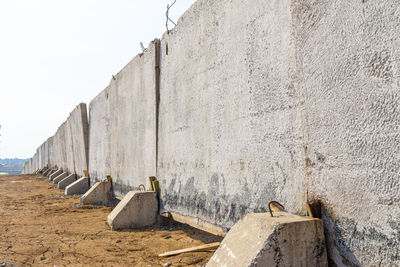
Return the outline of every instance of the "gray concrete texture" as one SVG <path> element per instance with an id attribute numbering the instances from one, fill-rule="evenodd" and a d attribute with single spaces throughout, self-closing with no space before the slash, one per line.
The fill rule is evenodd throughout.
<path id="1" fill-rule="evenodd" d="M 294 46 L 292 32 L 291 1 L 227 1 L 198 1 L 186 12 L 172 32 L 164 35 L 161 45 L 161 63 L 158 177 L 161 181 L 162 208 L 183 214 L 201 218 L 228 229 L 246 213 L 266 211 L 269 200 L 281 200 L 292 212 L 301 212 L 305 202 L 304 181 L 304 161 L 298 99 L 292 84 L 292 77 L 295 73 L 292 51 Z"/>
<path id="2" fill-rule="evenodd" d="M 62 180 L 68 176 L 68 173 L 66 172 L 64 172 L 62 173 L 53 179 L 53 184 L 57 184 Z"/>
<path id="3" fill-rule="evenodd" d="M 320 219 L 298 216 L 283 212 L 275 213 L 273 218 L 269 213 L 262 213 L 248 214 L 237 223 L 233 227 L 226 236 L 213 256 L 207 264 L 207 267 L 234 266 L 240 267 L 245 266 L 259 267 L 270 266 L 328 266 L 323 224 Z"/>
<path id="4" fill-rule="evenodd" d="M 142 184 L 148 185 L 148 176 L 155 176 L 156 172 L 156 113 L 155 52 L 155 44 L 151 42 L 146 52 L 137 56 L 112 79 L 109 86 L 90 103 L 90 157 L 89 172 L 93 181 L 100 181 L 104 179 L 106 174 L 111 174 L 113 181 L 114 193 L 118 196 L 122 196 Z"/>
<path id="5" fill-rule="evenodd" d="M 89 178 L 87 177 L 82 177 L 65 187 L 65 195 L 72 195 L 83 194 L 87 192 L 88 189 L 89 191 Z"/>
<path id="6" fill-rule="evenodd" d="M 108 205 L 112 198 L 112 183 L 108 181 L 104 181 L 102 182 L 98 182 L 93 185 L 80 199 L 80 204 L 83 205 Z"/>
<path id="7" fill-rule="evenodd" d="M 64 170 L 60 169 L 55 171 L 49 175 L 49 181 L 52 181 L 57 177 L 63 173 L 63 171 Z"/>
<path id="8" fill-rule="evenodd" d="M 47 177 L 48 175 L 52 170 L 53 169 L 48 169 L 44 172 L 43 173 L 43 177 Z"/>
<path id="9" fill-rule="evenodd" d="M 54 167 L 54 162 L 53 164 L 54 157 L 54 153 L 53 140 L 53 136 L 49 138 L 48 138 L 46 142 L 47 144 L 48 157 L 47 162 L 47 167 Z"/>
<path id="10" fill-rule="evenodd" d="M 37 150 L 35 155 L 37 164 L 36 163 L 34 172 L 35 171 L 47 166 L 51 166 L 51 164 L 50 160 L 52 156 L 52 137 L 50 137 L 42 144 L 41 144 Z"/>
<path id="11" fill-rule="evenodd" d="M 81 103 L 71 112 L 68 118 L 58 129 L 53 139 L 53 157 L 54 161 L 53 164 L 71 173 L 75 173 L 82 176 L 84 175 L 83 171 L 88 169 L 87 165 L 88 159 L 88 123 L 86 105 L 87 104 Z"/>
<path id="12" fill-rule="evenodd" d="M 110 149 L 109 126 L 109 105 L 107 88 L 90 102 L 89 107 L 89 176 L 90 174 L 92 184 L 99 181 L 103 181 L 110 172 Z"/>
<path id="13" fill-rule="evenodd" d="M 50 178 L 51 175 L 57 171 L 57 169 L 55 168 L 53 169 L 52 169 L 48 172 L 47 172 L 45 176 L 49 178 Z"/>
<path id="14" fill-rule="evenodd" d="M 158 212 L 158 206 L 157 193 L 152 191 L 129 191 L 125 196 L 118 204 L 108 216 L 107 221 L 112 230 L 118 230 L 134 228 L 139 228 L 153 225 L 157 222 Z"/>
<path id="15" fill-rule="evenodd" d="M 59 189 L 63 190 L 68 186 L 72 184 L 72 183 L 76 181 L 76 176 L 75 174 L 71 174 L 69 175 L 60 181 L 58 182 L 57 187 Z"/>
<path id="16" fill-rule="evenodd" d="M 161 40 L 160 108 L 157 118 L 157 95 L 155 73 L 155 45 L 151 43 L 147 52 L 134 58 L 90 104 L 90 151 L 89 172 L 94 181 L 102 180 L 106 174 L 112 174 L 116 195 L 122 196 L 133 187 L 148 183 L 147 176 L 156 175 L 161 181 L 161 208 L 212 223 L 227 230 L 246 213 L 267 211 L 268 201 L 275 200 L 281 201 L 289 212 L 305 214 L 305 201 L 318 201 L 322 207 L 322 218 L 325 224 L 330 263 L 338 265 L 397 265 L 400 260 L 400 189 L 398 165 L 400 154 L 400 119 L 399 104 L 400 96 L 400 12 L 397 0 L 367 1 L 263 0 L 198 0 L 183 16 L 176 27 Z M 83 105 L 78 116 L 67 120 L 53 137 L 51 164 L 79 172 L 84 168 L 85 127 Z M 38 148 L 27 171 L 33 172 L 41 167 L 41 153 Z M 82 135 L 74 135 L 81 128 Z"/>
<path id="17" fill-rule="evenodd" d="M 400 141 L 400 114 L 399 110 L 400 90 L 400 13 L 398 1 L 324 1 L 198 0 L 183 16 L 172 32 L 164 35 L 161 46 L 161 64 L 158 177 L 161 181 L 161 197 L 163 209 L 201 218 L 223 227 L 230 227 L 243 215 L 250 212 L 266 211 L 269 200 L 279 200 L 291 212 L 304 213 L 306 199 L 321 201 L 323 218 L 326 227 L 330 261 L 338 265 L 371 265 L 377 262 L 386 266 L 399 264 L 400 231 L 400 182 L 398 168 Z"/>

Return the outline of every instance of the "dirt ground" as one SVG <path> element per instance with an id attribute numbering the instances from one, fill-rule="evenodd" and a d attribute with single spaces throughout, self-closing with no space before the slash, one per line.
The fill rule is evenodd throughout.
<path id="1" fill-rule="evenodd" d="M 107 216 L 111 211 L 112 207 L 77 207 L 80 197 L 62 197 L 63 191 L 55 189 L 53 185 L 45 179 L 30 175 L 21 175 L 17 176 L 0 176 L 0 266 L 162 266 L 169 262 L 174 266 L 201 266 L 206 263 L 212 255 L 214 251 L 188 253 L 165 258 L 158 257 L 157 255 L 164 252 L 220 241 L 220 238 L 185 225 L 175 224 L 154 227 L 131 231 L 111 231 L 106 223 Z"/>

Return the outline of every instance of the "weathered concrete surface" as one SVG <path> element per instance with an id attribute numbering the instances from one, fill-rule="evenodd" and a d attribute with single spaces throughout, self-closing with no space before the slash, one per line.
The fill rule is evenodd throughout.
<path id="1" fill-rule="evenodd" d="M 114 230 L 134 228 L 138 228 L 152 225 L 157 222 L 158 210 L 157 192 L 148 191 L 144 192 L 140 191 L 130 191 L 119 203 L 114 209 L 108 216 L 107 221 L 110 227 Z"/>
<path id="2" fill-rule="evenodd" d="M 50 175 L 51 175 L 59 170 L 55 169 L 51 169 L 53 170 L 49 170 L 51 171 L 47 173 L 46 177 L 48 177 L 49 179 Z"/>
<path id="3" fill-rule="evenodd" d="M 158 177 L 161 181 L 162 208 L 205 220 L 229 229 L 243 214 L 268 210 L 268 202 L 273 199 L 284 200 L 285 205 L 290 211 L 298 212 L 302 210 L 298 203 L 305 203 L 304 186 L 304 154 L 301 139 L 300 117 L 297 109 L 299 101 L 294 91 L 292 78 L 294 74 L 291 11 L 291 1 L 230 1 L 198 1 L 186 12 L 172 32 L 164 35 L 161 46 L 161 64 Z"/>
<path id="4" fill-rule="evenodd" d="M 277 212 L 272 218 L 269 213 L 248 214 L 232 227 L 213 256 L 207 264 L 207 267 L 236 266 L 240 267 L 249 266 L 328 266 L 324 234 L 323 224 L 321 220 L 307 217 L 302 217 L 282 212 Z"/>
<path id="5" fill-rule="evenodd" d="M 109 104 L 107 88 L 106 88 L 90 102 L 89 109 L 89 174 L 91 178 L 91 182 L 101 181 L 105 179 L 106 175 L 110 174 L 110 151 L 109 120 Z"/>
<path id="6" fill-rule="evenodd" d="M 64 170 L 60 169 L 53 172 L 53 173 L 49 175 L 49 181 L 53 181 L 54 179 L 55 178 L 63 173 L 63 171 Z"/>
<path id="7" fill-rule="evenodd" d="M 27 162 L 27 164 L 25 164 L 23 172 L 25 174 L 29 174 L 33 173 L 32 168 L 32 162 L 33 158 L 30 158 Z"/>
<path id="8" fill-rule="evenodd" d="M 400 30 L 398 0 L 373 1 L 279 1 L 199 0 L 183 16 L 173 31 L 163 36 L 160 92 L 158 177 L 161 181 L 162 208 L 229 228 L 245 213 L 266 211 L 268 201 L 275 199 L 283 203 L 290 212 L 303 213 L 306 199 L 322 201 L 323 217 L 328 235 L 329 255 L 332 264 L 343 265 L 394 265 L 399 263 L 400 179 L 398 170 L 400 125 L 399 101 L 400 97 Z"/>
<path id="9" fill-rule="evenodd" d="M 151 43 L 145 53 L 137 56 L 120 71 L 111 82 L 107 89 L 110 112 L 109 130 L 110 171 L 113 181 L 114 193 L 118 196 L 123 196 L 135 187 L 137 188 L 140 184 L 148 185 L 148 176 L 156 176 L 156 95 L 155 72 L 155 44 Z"/>
<path id="10" fill-rule="evenodd" d="M 63 190 L 68 186 L 74 182 L 76 181 L 76 176 L 75 174 L 71 174 L 69 175 L 63 179 L 57 184 L 57 188 Z"/>
<path id="11" fill-rule="evenodd" d="M 53 158 L 51 163 L 69 172 L 73 172 L 79 175 L 84 175 L 83 171 L 88 169 L 88 123 L 86 105 L 87 104 L 81 103 L 72 111 L 67 119 L 58 129 L 53 138 L 53 146 L 52 150 Z"/>
<path id="12" fill-rule="evenodd" d="M 40 149 L 41 159 L 41 165 L 42 167 L 51 166 L 50 158 L 52 157 L 52 137 L 50 137 L 43 143 Z"/>
<path id="13" fill-rule="evenodd" d="M 37 150 L 38 154 L 38 167 L 39 171 L 42 167 L 46 166 L 44 164 L 45 159 L 44 150 L 45 152 L 44 148 L 44 144 L 46 143 L 43 143 L 43 144 L 39 146 Z"/>
<path id="14" fill-rule="evenodd" d="M 301 101 L 299 112 L 302 118 L 302 123 L 305 169 L 305 185 L 308 191 L 309 198 L 321 201 L 323 205 L 323 218 L 327 231 L 327 236 L 330 259 L 338 265 L 387 266 L 400 265 L 400 176 L 399 168 L 400 146 L 400 6 L 398 1 L 389 0 L 377 1 L 336 1 L 299 1 L 293 4 L 292 14 L 296 43 L 296 57 L 297 75 L 295 88 Z"/>
<path id="15" fill-rule="evenodd" d="M 45 177 L 49 176 L 47 175 L 53 170 L 51 169 L 47 169 L 47 170 L 43 172 L 43 176 Z"/>
<path id="16" fill-rule="evenodd" d="M 72 111 L 66 121 L 61 124 L 54 136 L 47 139 L 37 150 L 31 161 L 28 164 L 27 170 L 32 172 L 45 166 L 61 168 L 70 172 L 75 172 L 79 175 L 83 175 L 83 171 L 88 169 L 88 123 L 86 105 L 87 104 L 81 103 Z"/>
<path id="17" fill-rule="evenodd" d="M 49 177 L 54 171 L 54 169 L 50 169 L 46 171 L 43 175 L 45 177 Z"/>
<path id="18" fill-rule="evenodd" d="M 54 160 L 54 166 L 59 166 L 57 167 L 65 166 L 66 171 L 67 169 L 66 160 L 65 160 L 67 156 L 66 154 L 65 143 L 64 135 L 65 121 L 58 129 L 53 138 L 54 150 L 54 157 L 53 162 Z"/>
<path id="19" fill-rule="evenodd" d="M 52 152 L 53 146 L 52 137 L 49 138 L 37 148 L 37 152 L 35 156 L 37 157 L 37 169 L 40 170 L 45 167 L 50 166 L 51 166 L 50 157 L 52 156 Z"/>
<path id="20" fill-rule="evenodd" d="M 64 172 L 62 173 L 53 179 L 53 184 L 57 184 L 62 180 L 68 176 L 68 173 L 66 172 Z"/>
<path id="21" fill-rule="evenodd" d="M 73 145 L 74 165 L 76 174 L 80 175 L 84 175 L 83 171 L 88 169 L 88 130 L 89 132 L 88 123 L 88 118 L 86 104 L 82 103 L 77 106 L 77 107 L 71 114 L 68 120 L 70 124 L 73 140 Z"/>
<path id="22" fill-rule="evenodd" d="M 54 137 L 52 136 L 48 138 L 46 142 L 47 142 L 48 156 L 47 166 L 49 167 L 53 167 L 55 165 L 54 162 L 54 150 L 53 141 Z"/>
<path id="23" fill-rule="evenodd" d="M 87 104 L 81 103 L 72 111 L 67 119 L 58 129 L 54 136 L 49 138 L 39 147 L 26 168 L 26 171 L 33 172 L 45 166 L 61 168 L 66 171 L 72 172 L 76 171 L 77 175 L 84 175 L 83 171 L 88 169 L 88 123 L 86 105 Z"/>
<path id="24" fill-rule="evenodd" d="M 156 51 L 156 43 L 152 42 L 146 52 L 137 56 L 120 71 L 110 83 L 111 84 L 90 102 L 90 144 L 89 171 L 91 178 L 95 181 L 102 181 L 108 173 L 112 175 L 114 192 L 117 196 L 122 196 L 134 188 L 136 188 L 141 184 L 148 184 L 148 177 L 156 175 L 156 84 L 155 79 Z"/>
<path id="25" fill-rule="evenodd" d="M 91 187 L 80 199 L 80 204 L 83 205 L 108 205 L 108 204 L 112 198 L 112 186 L 111 182 L 105 181 L 101 182 L 98 182 Z"/>
<path id="26" fill-rule="evenodd" d="M 49 168 L 47 167 L 42 167 L 44 168 L 40 169 L 39 174 L 41 174 L 42 176 L 46 175 L 44 174 L 49 171 Z"/>
<path id="27" fill-rule="evenodd" d="M 398 168 L 400 142 L 399 83 L 399 1 L 391 0 L 374 1 L 248 0 L 198 0 L 180 20 L 178 26 L 162 39 L 159 128 L 157 141 L 153 129 L 157 128 L 154 82 L 154 45 L 143 55 L 135 58 L 93 102 L 92 122 L 93 156 L 89 172 L 99 179 L 109 170 L 115 181 L 117 195 L 121 195 L 134 186 L 147 183 L 147 176 L 155 175 L 154 158 L 158 161 L 157 177 L 161 180 L 161 208 L 228 229 L 243 215 L 250 212 L 266 211 L 268 201 L 274 199 L 284 203 L 288 211 L 302 213 L 306 199 L 320 201 L 322 205 L 322 217 L 326 226 L 329 258 L 334 265 L 396 265 L 399 260 L 400 182 Z M 74 123 L 67 119 L 53 138 L 54 166 L 72 171 L 77 168 L 73 155 Z M 42 154 L 38 148 L 30 165 L 31 173 L 41 168 Z"/>
<path id="28" fill-rule="evenodd" d="M 81 103 L 72 111 L 66 122 L 64 126 L 64 137 L 66 153 L 66 168 L 72 172 L 72 171 L 79 175 L 83 175 L 83 170 L 87 170 L 88 144 L 88 126 L 86 104 Z"/>
<path id="29" fill-rule="evenodd" d="M 65 189 L 65 195 L 69 195 L 84 194 L 89 188 L 89 178 L 85 177 L 83 177 L 68 185 Z"/>

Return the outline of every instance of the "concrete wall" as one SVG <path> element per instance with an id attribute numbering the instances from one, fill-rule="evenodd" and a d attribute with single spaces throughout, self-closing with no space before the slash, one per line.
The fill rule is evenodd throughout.
<path id="1" fill-rule="evenodd" d="M 162 208 L 185 215 L 196 217 L 223 227 L 231 227 L 244 213 L 267 210 L 268 200 L 281 201 L 289 211 L 304 213 L 306 199 L 322 201 L 323 217 L 328 232 L 329 254 L 331 261 L 339 265 L 370 265 L 378 262 L 383 265 L 392 265 L 399 262 L 400 225 L 398 156 L 400 130 L 398 105 L 400 96 L 399 85 L 400 50 L 399 11 L 397 1 L 267 1 L 220 1 L 200 0 L 181 18 L 177 27 L 169 34 L 164 35 L 162 42 L 158 176 L 162 183 Z"/>
<path id="2" fill-rule="evenodd" d="M 50 137 L 37 149 L 38 163 L 38 169 L 42 168 L 46 166 L 51 166 L 51 161 L 53 150 L 53 142 L 52 137 Z"/>
<path id="3" fill-rule="evenodd" d="M 91 179 L 91 184 L 104 180 L 106 175 L 110 174 L 110 149 L 109 126 L 109 105 L 107 88 L 106 88 L 90 102 L 89 109 L 89 172 Z"/>
<path id="4" fill-rule="evenodd" d="M 24 166 L 23 171 L 22 169 L 22 174 L 28 174 L 32 173 L 30 171 L 31 166 L 31 162 L 32 158 L 30 158 Z"/>
<path id="5" fill-rule="evenodd" d="M 96 181 L 104 179 L 106 174 L 112 174 L 115 194 L 121 196 L 141 184 L 148 186 L 148 176 L 154 176 L 156 172 L 156 94 L 155 71 L 156 58 L 155 43 L 151 43 L 146 52 L 137 56 L 112 79 L 109 86 L 90 103 L 90 162 L 89 166 L 91 177 Z"/>
<path id="6" fill-rule="evenodd" d="M 61 143 L 60 150 L 60 162 L 59 167 L 66 169 L 71 173 L 75 173 L 81 176 L 84 175 L 83 171 L 88 169 L 88 123 L 86 105 L 87 104 L 81 103 L 71 112 L 68 118 L 61 128 L 60 139 Z"/>
<path id="7" fill-rule="evenodd" d="M 301 108 L 304 153 L 306 164 L 304 181 L 310 197 L 322 201 L 324 208 L 323 216 L 328 231 L 329 253 L 332 260 L 339 265 L 369 265 L 394 266 L 400 264 L 400 174 L 399 170 L 400 148 L 400 10 L 399 2 L 391 0 L 377 1 L 337 1 L 297 1 L 292 5 L 293 33 L 296 38 L 296 56 L 297 76 L 295 82 L 296 91 L 302 103 Z"/>
<path id="8" fill-rule="evenodd" d="M 64 137 L 65 121 L 58 129 L 54 136 L 53 142 L 54 152 L 54 166 L 61 167 L 66 165 L 66 151 Z"/>
<path id="9" fill-rule="evenodd" d="M 396 265 L 400 260 L 400 207 L 400 180 L 398 168 L 400 145 L 400 114 L 399 110 L 400 90 L 400 11 L 396 0 L 369 1 L 261 0 L 199 0 L 187 11 L 173 30 L 163 36 L 161 43 L 161 74 L 158 92 L 156 43 L 152 43 L 147 51 L 133 59 L 90 104 L 90 143 L 88 137 L 85 104 L 78 106 L 56 132 L 48 157 L 51 164 L 82 174 L 88 163 L 91 177 L 94 181 L 103 180 L 107 173 L 114 178 L 114 193 L 121 196 L 140 184 L 148 185 L 147 176 L 157 175 L 161 183 L 161 209 L 197 218 L 199 223 L 209 223 L 227 230 L 246 213 L 268 211 L 268 201 L 278 200 L 291 212 L 304 214 L 306 200 L 320 202 L 326 231 L 329 257 L 332 265 Z M 44 164 L 46 156 L 39 148 L 31 161 L 29 170 L 34 171 Z"/>
<path id="10" fill-rule="evenodd" d="M 26 168 L 26 173 L 31 173 L 46 166 L 62 168 L 63 170 L 67 170 L 71 173 L 76 172 L 79 176 L 83 176 L 83 170 L 88 170 L 88 122 L 86 104 L 81 103 L 72 111 L 67 119 L 57 130 L 54 136 L 49 138 L 37 149 L 35 154 Z"/>
<path id="11" fill-rule="evenodd" d="M 54 159 L 54 152 L 53 141 L 54 137 L 52 136 L 53 137 L 49 137 L 47 141 L 45 142 L 47 142 L 48 150 L 48 160 L 47 164 L 50 168 L 51 167 L 55 165 L 53 161 Z"/>
<path id="12" fill-rule="evenodd" d="M 87 170 L 88 154 L 88 123 L 86 105 L 82 103 L 77 106 L 70 114 L 66 121 L 57 129 L 55 135 L 46 140 L 46 142 L 38 148 L 37 152 L 33 158 L 34 163 L 29 165 L 29 172 L 33 172 L 45 166 L 56 167 L 60 168 L 71 173 L 76 172 L 79 176 L 83 176 L 83 170 Z"/>
<path id="13" fill-rule="evenodd" d="M 305 203 L 304 178 L 305 167 L 300 116 L 298 110 L 300 101 L 295 94 L 292 78 L 295 74 L 290 1 L 227 1 L 197 1 L 170 34 L 165 34 L 161 45 L 162 49 L 160 95 L 160 114 L 158 176 L 162 183 L 162 204 L 164 209 L 199 218 L 226 228 L 230 227 L 245 214 L 250 212 L 267 211 L 269 200 L 280 200 L 293 212 L 301 212 Z"/>

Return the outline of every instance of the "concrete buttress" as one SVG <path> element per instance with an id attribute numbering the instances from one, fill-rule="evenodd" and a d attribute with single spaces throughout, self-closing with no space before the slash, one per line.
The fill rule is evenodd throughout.
<path id="1" fill-rule="evenodd" d="M 213 256 L 207 264 L 207 267 L 234 266 L 328 266 L 324 235 L 322 220 L 314 218 L 298 216 L 284 212 L 276 212 L 272 218 L 269 213 L 262 213 L 248 214 L 232 227 Z"/>
<path id="2" fill-rule="evenodd" d="M 148 226 L 155 224 L 157 220 L 158 210 L 158 206 L 157 193 L 152 191 L 130 191 L 121 201 L 108 216 L 107 221 L 112 230 L 135 228 L 138 228 Z"/>

